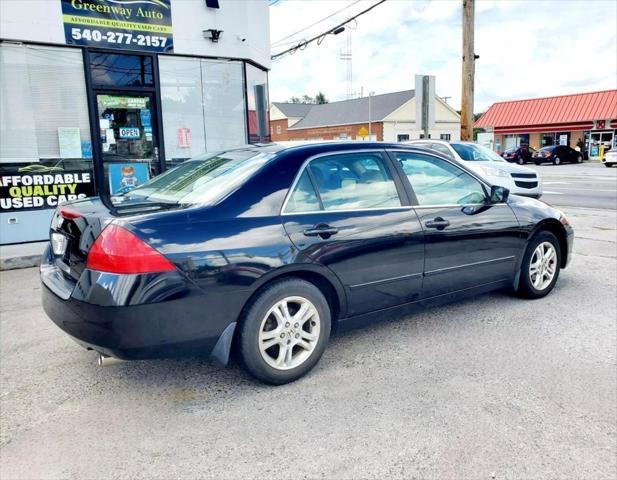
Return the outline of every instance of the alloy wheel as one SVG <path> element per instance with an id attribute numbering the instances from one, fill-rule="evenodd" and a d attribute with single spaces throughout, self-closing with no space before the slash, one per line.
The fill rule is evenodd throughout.
<path id="1" fill-rule="evenodd" d="M 266 314 L 261 322 L 258 339 L 261 356 L 269 366 L 278 370 L 287 370 L 295 368 L 303 364 L 311 355 L 317 345 L 320 336 L 321 322 L 317 309 L 308 299 L 298 296 L 291 296 L 278 301 Z"/>
<path id="2" fill-rule="evenodd" d="M 547 288 L 552 282 L 557 270 L 557 253 L 553 244 L 549 242 L 542 242 L 535 249 L 530 262 L 529 271 L 529 277 L 532 284 L 535 289 L 541 291 Z"/>

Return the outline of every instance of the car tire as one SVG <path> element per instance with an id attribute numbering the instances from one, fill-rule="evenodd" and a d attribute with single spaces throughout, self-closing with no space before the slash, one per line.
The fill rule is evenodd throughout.
<path id="1" fill-rule="evenodd" d="M 268 286 L 248 305 L 240 322 L 239 351 L 244 366 L 254 377 L 268 384 L 279 385 L 295 381 L 310 371 L 317 363 L 325 350 L 329 339 L 331 327 L 331 313 L 329 305 L 323 294 L 315 285 L 296 277 L 275 282 Z M 306 312 L 300 319 L 294 318 L 301 308 Z"/>
<path id="2" fill-rule="evenodd" d="M 576 163 L 580 163 L 579 164 L 583 162 L 583 159 L 582 155 L 578 155 L 576 159 Z"/>
<path id="3" fill-rule="evenodd" d="M 520 157 L 517 159 L 517 163 L 520 165 L 524 165 L 525 163 L 524 159 L 521 157 Z"/>
<path id="4" fill-rule="evenodd" d="M 537 166 L 540 166 L 541 162 L 537 161 L 536 161 L 533 163 Z"/>
<path id="5" fill-rule="evenodd" d="M 604 163 L 605 167 L 610 168 L 615 164 L 609 163 Z"/>
<path id="6" fill-rule="evenodd" d="M 558 157 L 554 157 L 553 162 L 554 165 L 560 165 L 561 163 L 561 159 Z"/>
<path id="7" fill-rule="evenodd" d="M 560 271 L 562 253 L 558 240 L 553 233 L 546 231 L 540 231 L 531 238 L 527 245 L 521 266 L 519 282 L 517 293 L 524 298 L 533 299 L 542 298 L 552 291 L 558 279 Z"/>

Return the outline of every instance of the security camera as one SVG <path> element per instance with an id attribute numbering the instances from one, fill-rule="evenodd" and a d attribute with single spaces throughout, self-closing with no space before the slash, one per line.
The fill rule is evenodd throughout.
<path id="1" fill-rule="evenodd" d="M 237 35 L 237 39 L 241 42 L 245 42 L 246 41 L 246 37 L 240 36 L 242 35 Z"/>

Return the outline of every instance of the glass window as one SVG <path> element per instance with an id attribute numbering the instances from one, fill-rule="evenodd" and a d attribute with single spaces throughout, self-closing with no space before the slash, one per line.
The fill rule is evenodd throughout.
<path id="1" fill-rule="evenodd" d="M 496 153 L 490 149 L 478 144 L 466 143 L 454 143 L 450 145 L 462 159 L 468 161 L 488 161 L 505 162 L 505 160 Z"/>
<path id="2" fill-rule="evenodd" d="M 183 163 L 150 180 L 149 182 L 134 189 L 124 195 L 117 197 L 119 202 L 142 201 L 150 201 L 177 204 L 211 204 L 215 203 L 237 189 L 275 155 L 271 153 L 261 153 L 253 149 L 245 148 L 205 155 Z"/>
<path id="3" fill-rule="evenodd" d="M 0 163 L 34 163 L 41 164 L 37 171 L 45 171 L 45 168 L 60 170 L 64 168 L 90 169 L 92 154 L 87 101 L 82 55 L 80 50 L 69 48 L 59 48 L 2 44 L 0 48 Z"/>
<path id="4" fill-rule="evenodd" d="M 93 84 L 99 86 L 152 86 L 154 83 L 152 57 L 148 56 L 115 54 L 99 53 L 90 53 L 90 64 Z"/>
<path id="5" fill-rule="evenodd" d="M 320 203 L 306 169 L 302 174 L 297 184 L 286 205 L 285 211 L 289 213 L 296 212 L 307 212 L 320 210 Z"/>
<path id="6" fill-rule="evenodd" d="M 242 62 L 202 60 L 203 102 L 205 121 L 206 143 L 206 151 L 212 151 L 225 149 L 246 144 L 246 120 L 243 81 Z"/>
<path id="7" fill-rule="evenodd" d="M 267 72 L 247 63 L 246 66 L 246 82 L 248 110 L 249 136 L 250 143 L 266 142 L 270 141 L 269 134 L 270 130 L 269 125 L 269 108 Z"/>
<path id="8" fill-rule="evenodd" d="M 440 140 L 449 141 L 451 140 L 451 134 L 440 134 Z"/>
<path id="9" fill-rule="evenodd" d="M 453 158 L 453 156 L 447 146 L 446 146 L 442 144 L 434 143 L 435 144 L 431 144 L 431 148 L 436 151 L 447 156 L 449 158 Z"/>
<path id="10" fill-rule="evenodd" d="M 409 141 L 410 139 L 410 135 L 408 134 L 398 134 L 397 137 L 397 142 Z"/>
<path id="11" fill-rule="evenodd" d="M 359 153 L 328 156 L 314 160 L 309 167 L 314 178 L 325 210 L 335 210 L 398 207 L 401 203 L 394 182 L 380 155 L 372 153 Z"/>
<path id="12" fill-rule="evenodd" d="M 166 161 L 169 166 L 174 166 L 185 160 L 208 151 L 216 151 L 246 144 L 246 114 L 243 83 L 242 62 L 207 60 L 166 56 L 160 55 L 159 60 L 159 68 Z"/>
<path id="13" fill-rule="evenodd" d="M 412 153 L 396 152 L 396 157 L 409 180 L 420 205 L 462 205 L 484 203 L 486 196 L 485 191 L 481 183 L 461 169 L 444 160 Z"/>
<path id="14" fill-rule="evenodd" d="M 163 131 L 166 161 L 168 166 L 173 166 L 194 156 L 202 154 L 206 151 L 204 111 L 202 103 L 202 81 L 201 60 L 197 58 L 187 58 L 162 55 L 159 58 L 159 71 L 163 124 Z"/>

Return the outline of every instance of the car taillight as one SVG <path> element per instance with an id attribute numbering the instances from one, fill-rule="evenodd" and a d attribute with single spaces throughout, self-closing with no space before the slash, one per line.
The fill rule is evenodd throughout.
<path id="1" fill-rule="evenodd" d="M 175 270 L 175 266 L 159 252 L 128 230 L 116 224 L 109 224 L 96 240 L 88 254 L 86 267 L 93 270 L 122 274 L 132 274 L 162 272 Z"/>

